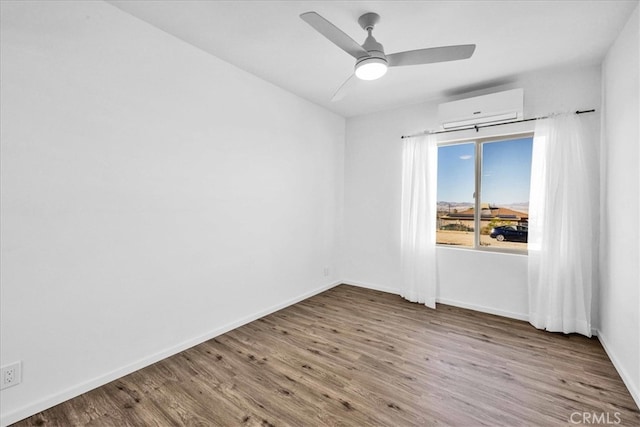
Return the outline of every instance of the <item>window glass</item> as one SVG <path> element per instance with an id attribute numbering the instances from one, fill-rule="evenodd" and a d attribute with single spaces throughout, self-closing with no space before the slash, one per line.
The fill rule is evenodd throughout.
<path id="1" fill-rule="evenodd" d="M 485 246 L 526 250 L 528 233 L 525 227 L 528 223 L 529 193 L 531 170 L 532 138 L 523 138 L 513 140 L 481 143 L 482 155 L 481 193 L 481 216 L 480 245 Z"/>
<path id="2" fill-rule="evenodd" d="M 474 197 L 475 187 L 475 142 L 443 146 L 438 148 L 438 165 L 437 198 L 438 202 L 437 217 L 436 243 L 446 245 L 474 247 L 474 218 L 473 209 L 475 205 Z"/>
<path id="3" fill-rule="evenodd" d="M 473 248 L 484 248 L 508 251 L 523 251 L 527 250 L 529 194 L 531 167 L 532 136 L 509 139 L 471 141 L 450 145 L 443 145 L 438 148 L 437 228 L 436 239 L 437 244 Z"/>

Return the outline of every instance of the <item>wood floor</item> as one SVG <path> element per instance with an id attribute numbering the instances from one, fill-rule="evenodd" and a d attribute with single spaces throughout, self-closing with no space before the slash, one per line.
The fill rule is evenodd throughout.
<path id="1" fill-rule="evenodd" d="M 346 426 L 483 425 L 498 426 L 571 425 L 595 414 L 602 421 L 631 426 L 640 426 L 640 412 L 596 338 L 540 332 L 526 323 L 444 305 L 435 310 L 407 302 L 394 295 L 342 285 L 256 321 L 17 423 L 16 426 L 43 425 L 70 426 L 178 426 L 182 425 L 217 426 L 302 426 L 335 425 Z"/>

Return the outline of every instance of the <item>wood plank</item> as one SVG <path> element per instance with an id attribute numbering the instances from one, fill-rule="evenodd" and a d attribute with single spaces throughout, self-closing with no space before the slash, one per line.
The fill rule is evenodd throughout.
<path id="1" fill-rule="evenodd" d="M 383 292 L 342 285 L 236 329 L 15 424 L 25 426 L 254 425 L 408 426 L 415 425 L 568 425 L 572 413 L 609 414 L 610 420 L 621 419 L 621 425 L 640 426 L 640 412 L 597 339 L 544 332 L 531 327 L 528 323 L 444 305 L 434 311 Z"/>

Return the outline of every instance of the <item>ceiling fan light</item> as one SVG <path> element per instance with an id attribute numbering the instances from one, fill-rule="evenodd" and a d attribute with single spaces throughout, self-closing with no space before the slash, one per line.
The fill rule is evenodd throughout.
<path id="1" fill-rule="evenodd" d="M 359 79 L 364 80 L 374 80 L 379 78 L 386 74 L 388 68 L 387 63 L 384 59 L 372 57 L 373 58 L 368 58 L 356 64 L 355 74 Z"/>

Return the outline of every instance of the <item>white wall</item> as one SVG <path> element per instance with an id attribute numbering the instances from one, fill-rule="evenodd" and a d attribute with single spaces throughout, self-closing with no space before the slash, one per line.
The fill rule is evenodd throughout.
<path id="1" fill-rule="evenodd" d="M 639 221 L 640 175 L 638 166 L 640 159 L 640 110 L 639 106 L 640 78 L 639 5 L 631 16 L 628 22 L 610 49 L 603 64 L 603 101 L 604 107 L 602 149 L 604 154 L 603 167 L 603 193 L 601 257 L 601 319 L 599 336 L 612 360 L 640 407 L 640 245 Z"/>
<path id="2" fill-rule="evenodd" d="M 200 51 L 102 2 L 1 2 L 2 123 L 1 364 L 23 360 L 23 384 L 1 391 L 2 425 L 17 420 L 249 320 L 331 286 L 337 281 L 337 237 L 340 227 L 345 120 Z M 328 277 L 322 273 L 325 266 L 332 270 Z"/>
<path id="3" fill-rule="evenodd" d="M 345 185 L 343 278 L 347 282 L 398 293 L 400 276 L 400 226 L 401 148 L 400 136 L 438 127 L 436 114 L 439 100 L 391 111 L 347 119 L 347 142 L 345 150 Z M 439 301 L 489 312 L 523 319 L 527 317 L 527 260 L 526 255 L 498 254 L 451 248 L 438 248 Z M 525 117 L 532 117 L 557 112 L 600 107 L 600 67 L 594 65 L 575 69 L 564 69 L 541 71 L 523 76 L 499 87 L 457 97 L 473 96 L 489 92 L 521 87 L 525 89 Z M 477 135 L 486 136 L 493 132 L 510 132 L 506 126 L 481 130 Z M 599 134 L 599 112 L 589 116 L 595 130 Z M 597 319 L 597 308 L 593 316 Z"/>

